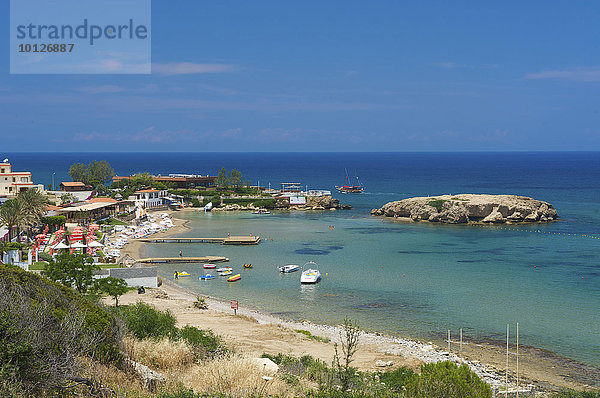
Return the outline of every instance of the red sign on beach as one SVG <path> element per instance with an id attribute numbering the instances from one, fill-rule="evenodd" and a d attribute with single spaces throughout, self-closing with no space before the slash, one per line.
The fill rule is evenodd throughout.
<path id="1" fill-rule="evenodd" d="M 238 301 L 236 300 L 231 300 L 231 308 L 234 309 L 238 309 Z"/>

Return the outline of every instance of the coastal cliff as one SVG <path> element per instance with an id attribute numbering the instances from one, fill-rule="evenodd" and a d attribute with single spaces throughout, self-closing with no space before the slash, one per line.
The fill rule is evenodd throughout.
<path id="1" fill-rule="evenodd" d="M 558 218 L 557 212 L 552 205 L 546 202 L 527 197 L 512 195 L 460 194 L 458 195 L 446 195 L 431 197 L 416 197 L 387 203 L 381 208 L 372 210 L 370 215 L 379 216 L 407 218 L 413 221 L 424 221 L 457 224 L 462 223 L 512 223 L 535 222 L 548 222 Z"/>

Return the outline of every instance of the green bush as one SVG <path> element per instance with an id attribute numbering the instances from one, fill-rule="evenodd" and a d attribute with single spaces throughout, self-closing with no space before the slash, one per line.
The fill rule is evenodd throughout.
<path id="1" fill-rule="evenodd" d="M 191 200 L 192 207 L 201 207 L 201 204 L 197 197 L 192 197 Z"/>
<path id="2" fill-rule="evenodd" d="M 271 198 L 258 199 L 246 198 L 226 198 L 222 200 L 224 204 L 237 204 L 241 206 L 247 206 L 252 203 L 256 207 L 268 208 L 272 208 L 275 206 L 276 200 Z"/>
<path id="3" fill-rule="evenodd" d="M 210 330 L 202 330 L 189 325 L 182 328 L 178 331 L 178 336 L 192 347 L 194 353 L 197 358 L 212 357 L 225 353 L 227 351 L 220 337 L 216 335 Z"/>
<path id="4" fill-rule="evenodd" d="M 127 330 L 138 339 L 150 338 L 177 337 L 176 318 L 168 311 L 162 312 L 143 302 L 139 302 L 134 305 L 123 307 L 121 311 Z"/>
<path id="5" fill-rule="evenodd" d="M 385 385 L 385 387 L 396 392 L 401 392 L 403 387 L 412 382 L 418 376 L 415 372 L 408 368 L 404 367 L 401 367 L 392 371 L 387 371 L 379 374 L 379 381 Z"/>
<path id="6" fill-rule="evenodd" d="M 435 208 L 439 212 L 441 212 L 444 203 L 449 201 L 447 200 L 438 199 L 436 200 L 431 200 L 427 202 L 427 204 Z"/>
<path id="7" fill-rule="evenodd" d="M 421 370 L 421 374 L 417 377 L 412 379 L 406 386 L 406 396 L 415 398 L 426 397 L 453 398 L 455 397 L 472 398 L 492 398 L 491 388 L 465 365 L 458 366 L 450 361 L 442 362 L 422 365 Z"/>
<path id="8" fill-rule="evenodd" d="M 52 255 L 51 255 L 48 253 L 43 252 L 39 252 L 38 254 L 38 258 L 40 261 L 44 261 L 48 262 L 48 261 L 52 260 Z"/>

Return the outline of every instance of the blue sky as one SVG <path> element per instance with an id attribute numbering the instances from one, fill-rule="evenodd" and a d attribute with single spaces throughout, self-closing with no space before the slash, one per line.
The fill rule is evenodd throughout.
<path id="1" fill-rule="evenodd" d="M 248 2 L 188 0 L 152 0 L 152 75 L 9 75 L 9 1 L 0 2 L 0 27 L 6 36 L 0 42 L 0 146 L 5 152 L 24 151 L 495 151 L 600 150 L 600 3 L 591 1 L 404 2 L 396 1 L 258 1 Z"/>

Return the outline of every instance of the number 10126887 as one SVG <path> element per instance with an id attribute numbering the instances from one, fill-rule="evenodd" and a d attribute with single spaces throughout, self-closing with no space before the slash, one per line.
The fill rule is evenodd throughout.
<path id="1" fill-rule="evenodd" d="M 53 53 L 61 53 L 72 52 L 75 45 L 73 43 L 67 44 L 36 44 L 30 44 L 18 44 L 19 52 L 24 53 L 31 53 L 29 52 L 38 53 Z"/>

